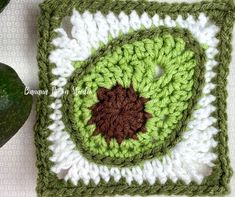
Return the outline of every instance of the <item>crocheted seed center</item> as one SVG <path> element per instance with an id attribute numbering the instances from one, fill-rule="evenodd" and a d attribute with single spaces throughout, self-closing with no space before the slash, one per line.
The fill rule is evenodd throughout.
<path id="1" fill-rule="evenodd" d="M 108 144 L 112 138 L 115 138 L 120 145 L 123 141 L 125 139 L 131 138 L 137 140 L 138 138 L 136 134 L 139 132 L 146 132 L 145 124 L 147 120 L 151 117 L 151 113 L 145 112 L 145 103 L 149 100 L 139 96 L 135 91 L 132 86 L 125 88 L 118 84 L 110 90 L 105 88 L 99 88 L 97 91 L 97 95 L 99 102 L 95 104 L 91 107 L 92 112 L 92 116 L 88 123 L 91 124 L 96 124 L 96 128 L 93 135 L 102 134 Z"/>

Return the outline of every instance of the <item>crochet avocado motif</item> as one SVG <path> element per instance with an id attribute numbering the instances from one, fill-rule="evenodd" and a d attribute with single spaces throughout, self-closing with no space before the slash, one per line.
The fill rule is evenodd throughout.
<path id="1" fill-rule="evenodd" d="M 201 92 L 201 87 L 204 81 L 203 76 L 204 68 L 201 66 L 205 60 L 204 49 L 193 39 L 188 31 L 178 29 L 160 28 L 147 31 L 137 31 L 134 36 L 143 38 L 143 40 L 136 40 L 132 33 L 128 35 L 114 40 L 104 49 L 103 48 L 87 62 L 75 62 L 75 67 L 79 71 L 82 67 L 87 68 L 86 72 L 82 74 L 75 72 L 66 88 L 66 92 L 75 88 L 80 89 L 87 87 L 91 90 L 91 94 L 87 95 L 83 95 L 65 94 L 63 110 L 68 112 L 65 125 L 72 138 L 85 157 L 90 160 L 96 161 L 96 163 L 122 166 L 135 164 L 141 160 L 145 160 L 157 155 L 160 156 L 166 153 L 168 149 L 179 141 L 191 114 L 191 110 Z M 152 115 L 145 123 L 146 132 L 141 132 L 136 134 L 137 141 L 132 139 L 127 139 L 122 143 L 111 139 L 109 144 L 106 143 L 107 139 L 102 135 L 93 136 L 97 128 L 95 125 L 90 125 L 88 121 L 92 119 L 91 107 L 99 102 L 96 91 L 100 88 L 112 89 L 117 83 L 128 89 L 132 84 L 134 89 L 142 97 L 149 100 L 145 105 L 145 111 Z M 159 69 L 160 64 L 163 71 L 162 77 L 158 77 L 155 70 Z M 184 40 L 178 37 L 182 34 L 189 37 Z M 119 47 L 110 49 L 110 45 L 114 46 L 119 42 Z M 194 51 L 198 51 L 201 56 L 195 56 Z M 173 86 L 169 83 L 175 80 Z M 99 53 L 104 54 L 101 58 Z M 176 35 L 174 30 L 179 32 Z M 201 85 L 198 85 L 199 80 Z"/>
<path id="2" fill-rule="evenodd" d="M 50 94 L 40 96 L 37 106 L 38 116 L 35 133 L 37 152 L 37 165 L 39 172 L 37 190 L 39 196 L 58 196 L 131 195 L 152 195 L 156 194 L 185 195 L 223 195 L 229 193 L 229 184 L 232 173 L 228 153 L 226 111 L 226 79 L 232 51 L 231 42 L 233 23 L 235 16 L 235 6 L 232 0 L 216 0 L 193 3 L 161 3 L 153 1 L 112 1 L 71 0 L 65 1 L 47 0 L 41 5 L 42 15 L 39 20 L 39 44 L 38 61 L 40 69 L 40 88 L 49 90 Z"/>

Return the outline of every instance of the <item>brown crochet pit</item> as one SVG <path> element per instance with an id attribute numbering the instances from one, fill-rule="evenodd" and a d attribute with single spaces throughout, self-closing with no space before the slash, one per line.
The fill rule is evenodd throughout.
<path id="1" fill-rule="evenodd" d="M 96 128 L 94 132 L 94 135 L 102 134 L 108 144 L 112 138 L 115 138 L 120 145 L 124 139 L 132 138 L 136 140 L 138 139 L 136 134 L 139 132 L 146 132 L 145 126 L 146 122 L 151 116 L 151 114 L 144 111 L 145 107 L 145 103 L 149 100 L 145 98 L 138 96 L 137 92 L 135 92 L 132 86 L 126 89 L 118 84 L 110 90 L 105 88 L 99 88 L 97 91 L 97 95 L 99 102 L 95 104 L 91 107 L 92 116 L 88 123 L 91 124 L 95 124 Z"/>

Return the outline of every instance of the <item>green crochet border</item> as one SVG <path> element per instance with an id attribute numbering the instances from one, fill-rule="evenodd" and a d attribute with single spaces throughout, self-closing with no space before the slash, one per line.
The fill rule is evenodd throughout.
<path id="1" fill-rule="evenodd" d="M 77 148 L 87 159 L 91 161 L 99 164 L 112 165 L 116 165 L 120 167 L 125 166 L 131 166 L 139 163 L 145 160 L 163 156 L 165 154 L 181 140 L 181 134 L 186 130 L 187 124 L 191 117 L 191 114 L 198 100 L 201 95 L 201 91 L 204 84 L 204 70 L 205 72 L 204 64 L 206 60 L 205 52 L 197 41 L 193 37 L 191 33 L 188 30 L 179 28 L 167 28 L 163 26 L 159 26 L 161 27 L 149 29 L 148 31 L 144 30 L 140 30 L 136 32 L 125 35 L 113 40 L 106 46 L 99 49 L 95 54 L 82 64 L 81 69 L 76 70 L 70 79 L 65 87 L 65 92 L 72 92 L 74 84 L 77 84 L 81 77 L 86 74 L 100 57 L 105 56 L 108 52 L 116 49 L 116 47 L 122 45 L 126 43 L 132 43 L 140 39 L 148 38 L 152 39 L 157 36 L 161 36 L 167 34 L 173 35 L 175 37 L 182 37 L 186 44 L 185 48 L 197 53 L 195 53 L 196 62 L 197 61 L 193 78 L 194 82 L 191 99 L 189 99 L 187 109 L 183 111 L 183 116 L 174 130 L 167 138 L 164 143 L 153 148 L 152 149 L 128 158 L 115 158 L 108 156 L 92 153 L 87 147 L 83 145 L 81 137 L 80 132 L 76 132 L 77 130 L 76 121 L 73 116 L 74 112 L 73 94 L 65 94 L 63 97 L 63 104 L 62 111 L 69 116 L 63 116 L 63 122 L 65 123 L 66 129 L 69 132 L 72 139 L 77 144 Z"/>
<path id="2" fill-rule="evenodd" d="M 106 183 L 102 181 L 97 185 L 91 182 L 87 187 L 80 181 L 76 187 L 70 182 L 65 182 L 57 178 L 55 174 L 50 171 L 52 163 L 49 159 L 52 153 L 48 149 L 50 143 L 46 140 L 50 132 L 46 127 L 53 122 L 48 117 L 52 111 L 46 107 L 53 101 L 49 96 L 42 95 L 38 97 L 37 108 L 37 122 L 35 126 L 35 141 L 36 145 L 38 174 L 37 187 L 38 196 L 50 197 L 59 196 L 67 197 L 68 196 L 84 196 L 126 194 L 134 195 L 137 194 L 141 195 L 156 194 L 212 195 L 223 195 L 229 193 L 229 182 L 232 174 L 232 170 L 229 163 L 227 139 L 228 141 L 227 130 L 227 125 L 226 102 L 227 94 L 226 87 L 232 48 L 230 43 L 232 35 L 233 22 L 235 18 L 235 6 L 232 0 L 221 0 L 205 1 L 190 4 L 184 3 L 164 3 L 140 1 L 124 1 L 98 0 L 94 1 L 90 0 L 46 0 L 41 6 L 42 14 L 39 20 L 39 29 L 38 58 L 40 81 L 40 88 L 50 90 L 50 82 L 56 78 L 49 71 L 55 66 L 49 63 L 48 56 L 53 49 L 51 42 L 57 35 L 53 30 L 59 27 L 62 20 L 66 15 L 70 15 L 74 7 L 81 12 L 88 10 L 93 13 L 98 10 L 106 14 L 110 10 L 116 13 L 123 11 L 129 14 L 131 10 L 136 10 L 139 14 L 145 11 L 150 15 L 157 13 L 162 17 L 168 15 L 175 19 L 179 13 L 184 17 L 189 13 L 196 17 L 202 12 L 206 13 L 210 18 L 221 29 L 217 36 L 220 41 L 218 48 L 220 52 L 215 58 L 220 64 L 214 69 L 217 74 L 214 81 L 217 85 L 213 93 L 217 98 L 214 104 L 217 108 L 213 115 L 218 119 L 216 126 L 220 131 L 216 136 L 219 145 L 214 150 L 219 156 L 215 163 L 212 175 L 204 179 L 202 184 L 199 185 L 193 182 L 188 185 L 181 181 L 174 183 L 169 180 L 163 185 L 158 182 L 151 186 L 146 181 L 141 185 L 134 183 L 129 187 L 122 178 L 117 184 L 113 179 Z"/>

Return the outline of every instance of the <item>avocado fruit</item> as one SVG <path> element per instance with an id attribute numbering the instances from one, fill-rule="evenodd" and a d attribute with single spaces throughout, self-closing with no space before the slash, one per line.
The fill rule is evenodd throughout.
<path id="1" fill-rule="evenodd" d="M 11 0 L 0 0 L 0 13 L 1 13 L 10 1 Z"/>
<path id="2" fill-rule="evenodd" d="M 32 106 L 32 102 L 33 100 L 32 95 L 25 95 L 25 86 L 15 71 L 10 67 L 4 64 L 0 63 L 0 148 L 12 137 L 13 137 L 22 126 L 27 119 L 30 113 Z"/>

